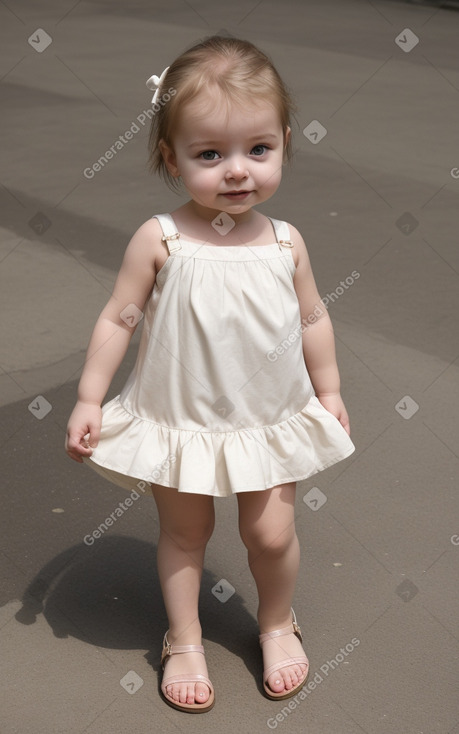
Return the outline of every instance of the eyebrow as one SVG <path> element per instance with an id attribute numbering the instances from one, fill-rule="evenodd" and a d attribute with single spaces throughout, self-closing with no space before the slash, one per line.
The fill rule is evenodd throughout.
<path id="1" fill-rule="evenodd" d="M 197 147 L 206 147 L 219 146 L 221 143 L 221 141 L 215 140 L 203 140 L 199 141 L 195 141 L 186 148 L 191 149 Z M 259 134 L 252 136 L 249 140 L 249 142 L 259 141 L 263 140 L 264 141 L 275 140 L 279 139 L 277 135 L 270 133 L 264 134 Z"/>

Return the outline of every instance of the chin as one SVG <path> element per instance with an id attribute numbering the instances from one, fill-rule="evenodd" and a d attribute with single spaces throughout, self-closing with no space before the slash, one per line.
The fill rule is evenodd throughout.
<path id="1" fill-rule="evenodd" d="M 242 214 L 250 210 L 255 206 L 256 203 L 246 204 L 238 203 L 222 205 L 219 210 L 221 211 L 225 211 L 230 214 Z"/>

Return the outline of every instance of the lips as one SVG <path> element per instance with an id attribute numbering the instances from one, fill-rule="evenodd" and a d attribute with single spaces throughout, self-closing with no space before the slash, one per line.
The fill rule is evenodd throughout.
<path id="1" fill-rule="evenodd" d="M 249 195 L 251 191 L 244 190 L 240 190 L 238 191 L 234 191 L 228 192 L 222 195 L 232 198 L 242 198 Z"/>

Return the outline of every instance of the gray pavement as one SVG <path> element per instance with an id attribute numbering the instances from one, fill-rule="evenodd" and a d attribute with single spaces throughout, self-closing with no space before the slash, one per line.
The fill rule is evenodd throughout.
<path id="1" fill-rule="evenodd" d="M 2 187 L 0 392 L 2 463 L 0 646 L 1 651 L 0 734 L 96 734 L 126 732 L 311 732 L 315 734 L 459 734 L 457 685 L 459 646 L 457 572 L 459 556 L 458 485 L 458 218 L 459 160 L 457 133 L 459 78 L 457 45 L 459 13 L 438 4 L 356 0 L 343 2 L 166 0 L 148 3 L 50 1 L 43 3 L 1 2 Z M 64 434 L 92 325 L 107 299 L 129 237 L 150 215 L 174 209 L 180 200 L 146 171 L 146 125 L 91 180 L 83 174 L 136 120 L 151 101 L 144 81 L 197 39 L 224 29 L 258 44 L 270 54 L 295 95 L 298 107 L 294 159 L 276 196 L 261 209 L 300 228 L 306 240 L 321 293 L 329 296 L 343 385 L 357 452 L 344 462 L 298 485 L 297 526 L 302 548 L 302 564 L 295 604 L 311 663 L 311 685 L 296 706 L 268 701 L 261 695 L 261 660 L 256 638 L 256 593 L 237 531 L 235 499 L 216 501 L 217 525 L 206 556 L 201 605 L 207 661 L 218 701 L 206 716 L 190 717 L 166 707 L 158 693 L 159 653 L 166 622 L 155 565 L 158 522 L 153 501 L 142 497 L 92 546 L 83 541 L 128 495 L 64 455 Z M 133 366 L 138 333 L 106 397 L 116 396 Z M 236 591 L 224 604 L 210 590 L 224 578 Z M 301 131 L 317 120 L 327 133 L 316 145 Z M 312 488 L 327 502 L 310 503 Z M 356 271 L 347 289 L 339 284 Z"/>

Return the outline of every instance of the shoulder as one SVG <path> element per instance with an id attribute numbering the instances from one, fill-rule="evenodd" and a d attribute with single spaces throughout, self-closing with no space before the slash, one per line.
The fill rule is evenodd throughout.
<path id="1" fill-rule="evenodd" d="M 142 224 L 136 231 L 131 239 L 130 244 L 133 242 L 137 243 L 140 248 L 143 244 L 150 245 L 156 242 L 161 242 L 162 231 L 158 218 L 152 217 Z"/>
<path id="2" fill-rule="evenodd" d="M 306 244 L 300 232 L 293 226 L 288 224 L 290 235 L 290 239 L 293 245 L 292 252 L 296 267 L 293 278 L 293 282 L 300 306 L 300 311 L 303 317 L 312 313 L 316 305 L 320 300 L 320 296 L 318 292 L 307 249 Z"/>
<path id="3" fill-rule="evenodd" d="M 136 231 L 132 237 L 126 249 L 125 258 L 129 260 L 136 260 L 151 263 L 155 269 L 159 270 L 158 263 L 164 251 L 164 244 L 161 239 L 163 234 L 161 226 L 157 218 L 153 217 L 142 224 Z"/>
<path id="4" fill-rule="evenodd" d="M 290 239 L 293 245 L 292 252 L 293 257 L 296 268 L 302 269 L 308 267 L 309 261 L 306 244 L 301 234 L 298 229 L 288 222 L 285 222 L 289 230 L 290 235 Z"/>

